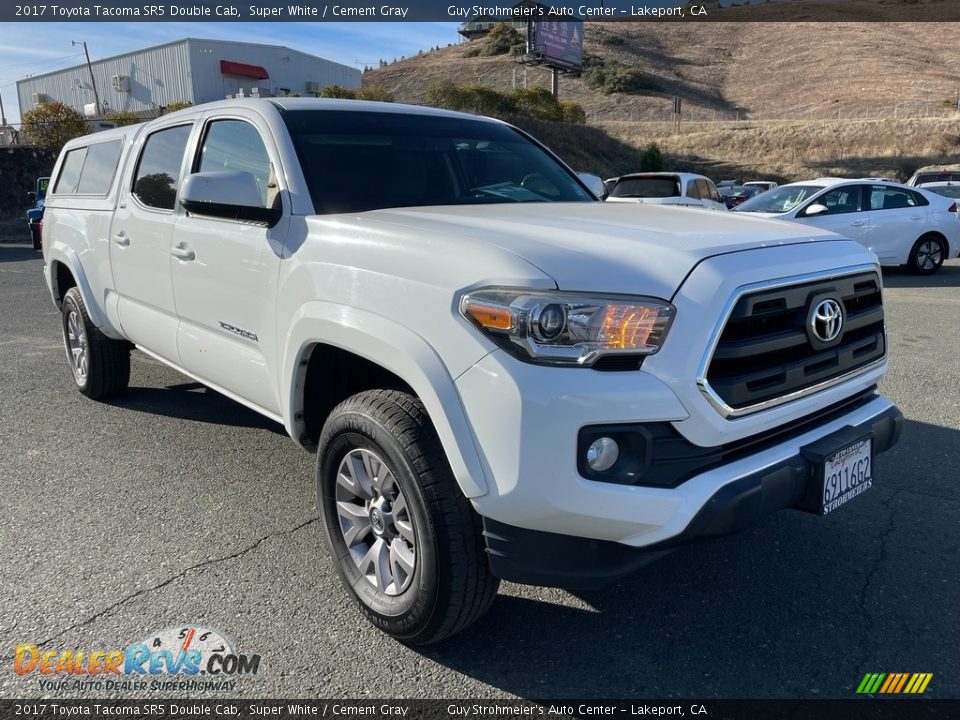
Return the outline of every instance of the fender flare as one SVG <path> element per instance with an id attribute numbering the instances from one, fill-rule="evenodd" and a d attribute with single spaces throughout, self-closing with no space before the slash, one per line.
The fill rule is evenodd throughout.
<path id="1" fill-rule="evenodd" d="M 289 434 L 296 440 L 303 434 L 302 403 L 307 366 L 302 362 L 309 347 L 317 343 L 331 345 L 360 356 L 379 365 L 404 380 L 421 399 L 434 426 L 458 484 L 467 498 L 487 494 L 487 482 L 477 447 L 477 442 L 454 382 L 442 360 L 424 338 L 385 317 L 352 307 L 321 301 L 311 301 L 301 306 L 292 319 L 282 351 L 281 388 L 288 388 L 283 401 L 282 414 Z"/>
<path id="2" fill-rule="evenodd" d="M 44 270 L 51 295 L 55 303 L 59 303 L 63 298 L 58 298 L 55 285 L 57 277 L 53 271 L 54 262 L 62 263 L 67 267 L 73 276 L 91 321 L 96 327 L 107 330 L 112 333 L 117 333 L 108 321 L 100 304 L 94 301 L 94 294 L 79 257 L 74 249 L 62 242 L 55 241 L 44 251 L 46 263 Z"/>

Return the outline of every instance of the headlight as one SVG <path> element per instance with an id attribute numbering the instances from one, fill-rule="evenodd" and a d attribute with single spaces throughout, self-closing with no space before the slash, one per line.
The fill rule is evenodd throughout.
<path id="1" fill-rule="evenodd" d="M 542 363 L 590 366 L 599 358 L 612 355 L 649 355 L 660 349 L 675 314 L 675 308 L 665 301 L 634 296 L 607 296 L 578 293 L 498 289 L 484 289 L 465 294 L 459 303 L 462 315 L 500 345 L 522 359 Z"/>

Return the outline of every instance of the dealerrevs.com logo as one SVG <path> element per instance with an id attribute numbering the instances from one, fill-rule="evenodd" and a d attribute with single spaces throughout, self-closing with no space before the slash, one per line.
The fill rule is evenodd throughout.
<path id="1" fill-rule="evenodd" d="M 139 691 L 148 690 L 171 691 L 234 691 L 238 676 L 257 675 L 261 658 L 256 654 L 249 655 L 236 653 L 233 642 L 215 629 L 189 625 L 164 629 L 122 649 L 65 650 L 41 649 L 37 645 L 26 643 L 16 646 L 13 671 L 21 677 L 37 677 L 42 691 Z"/>

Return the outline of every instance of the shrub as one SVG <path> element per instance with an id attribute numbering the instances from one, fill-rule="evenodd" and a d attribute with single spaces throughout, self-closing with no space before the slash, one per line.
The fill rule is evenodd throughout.
<path id="1" fill-rule="evenodd" d="M 659 172 L 663 170 L 663 160 L 661 151 L 656 143 L 651 143 L 647 148 L 641 159 L 640 168 L 640 172 Z"/>
<path id="2" fill-rule="evenodd" d="M 362 100 L 385 102 L 393 102 L 394 98 L 392 94 L 381 85 L 368 85 L 360 88 L 353 92 L 355 99 Z"/>
<path id="3" fill-rule="evenodd" d="M 559 103 L 562 113 L 562 118 L 564 122 L 579 124 L 586 124 L 586 113 L 580 105 L 571 101 L 562 101 Z"/>
<path id="4" fill-rule="evenodd" d="M 536 87 L 534 88 L 519 88 L 512 91 L 511 96 L 516 112 L 540 119 L 552 121 L 563 121 L 563 110 L 558 101 L 551 92 L 543 88 Z"/>
<path id="5" fill-rule="evenodd" d="M 318 96 L 326 98 L 355 99 L 355 93 L 354 91 L 339 85 L 329 85 L 320 89 Z"/>
<path id="6" fill-rule="evenodd" d="M 68 141 L 89 133 L 91 128 L 85 117 L 72 108 L 59 102 L 38 105 L 24 113 L 22 117 L 22 130 L 27 142 L 40 148 L 58 153 Z"/>
<path id="7" fill-rule="evenodd" d="M 659 85 L 637 68 L 628 66 L 618 61 L 607 61 L 597 56 L 587 55 L 584 59 L 583 81 L 590 87 L 599 90 L 605 94 L 638 92 L 643 91 L 655 91 L 659 89 Z"/>
<path id="8" fill-rule="evenodd" d="M 487 57 L 508 54 L 513 47 L 524 42 L 524 37 L 518 30 L 505 23 L 500 23 L 493 27 L 484 39 L 471 44 L 464 53 L 464 57 L 476 57 L 480 56 Z"/>
<path id="9" fill-rule="evenodd" d="M 435 107 L 499 117 L 518 115 L 555 122 L 559 121 L 585 123 L 585 113 L 579 105 L 569 101 L 561 103 L 545 88 L 519 88 L 506 93 L 481 85 L 458 85 L 450 81 L 442 81 L 429 87 L 426 96 L 426 104 Z"/>
<path id="10" fill-rule="evenodd" d="M 125 126 L 139 123 L 144 120 L 136 113 L 129 111 L 115 111 L 117 112 L 108 113 L 104 119 L 113 123 L 118 126 Z"/>
<path id="11" fill-rule="evenodd" d="M 175 101 L 165 106 L 165 113 L 171 113 L 180 110 L 185 109 L 192 106 L 192 103 L 187 101 Z"/>

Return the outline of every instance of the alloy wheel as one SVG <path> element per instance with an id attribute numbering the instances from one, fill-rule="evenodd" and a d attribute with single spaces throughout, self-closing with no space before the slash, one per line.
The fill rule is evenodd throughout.
<path id="1" fill-rule="evenodd" d="M 88 342 L 82 319 L 76 309 L 72 309 L 69 313 L 67 319 L 66 335 L 67 353 L 77 382 L 81 384 L 86 380 L 88 369 Z"/>
<path id="2" fill-rule="evenodd" d="M 394 473 L 378 455 L 366 448 L 355 448 L 344 456 L 338 468 L 335 498 L 340 530 L 351 558 L 362 575 L 379 591 L 390 597 L 404 593 L 412 581 L 416 565 L 416 532 L 408 506 Z"/>
<path id="3" fill-rule="evenodd" d="M 928 239 L 921 243 L 917 250 L 917 265 L 921 270 L 928 271 L 936 269 L 942 263 L 942 259 L 943 252 L 941 244 L 936 240 Z"/>

